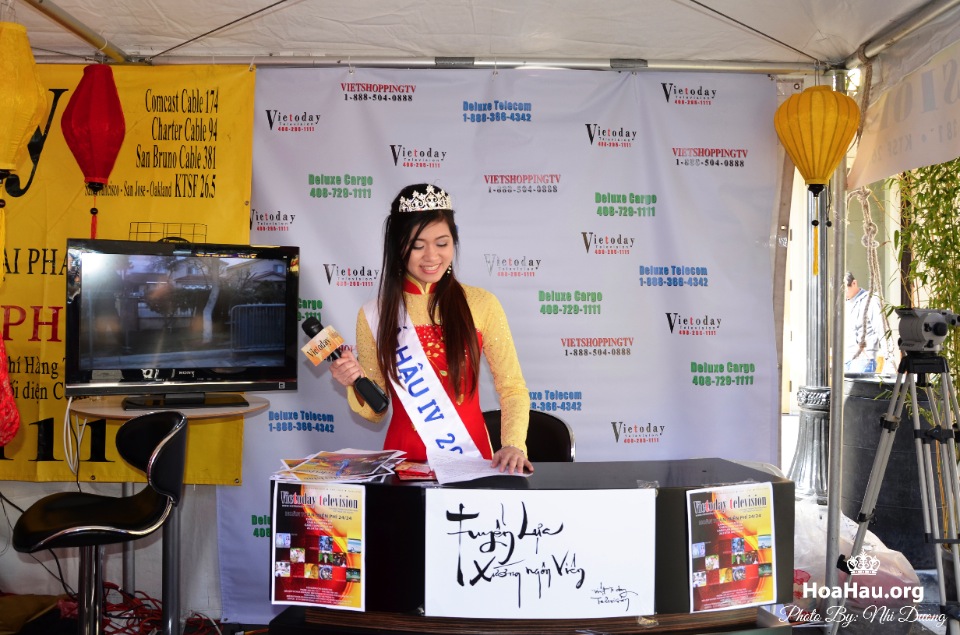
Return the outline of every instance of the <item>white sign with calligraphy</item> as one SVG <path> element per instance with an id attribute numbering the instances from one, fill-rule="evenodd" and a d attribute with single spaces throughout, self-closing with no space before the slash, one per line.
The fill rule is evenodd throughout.
<path id="1" fill-rule="evenodd" d="M 436 488 L 426 490 L 425 611 L 427 615 L 470 618 L 545 619 L 597 618 L 648 615 L 654 613 L 655 489 L 606 490 L 477 490 Z"/>

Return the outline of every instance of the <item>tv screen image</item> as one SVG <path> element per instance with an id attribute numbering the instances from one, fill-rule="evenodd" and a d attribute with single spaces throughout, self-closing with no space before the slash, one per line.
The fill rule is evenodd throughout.
<path id="1" fill-rule="evenodd" d="M 147 408 L 246 405 L 241 395 L 225 394 L 234 391 L 296 390 L 298 365 L 297 322 L 299 266 L 299 248 L 288 246 L 257 246 L 203 243 L 70 239 L 67 244 L 66 353 L 66 396 L 125 395 L 124 408 Z"/>

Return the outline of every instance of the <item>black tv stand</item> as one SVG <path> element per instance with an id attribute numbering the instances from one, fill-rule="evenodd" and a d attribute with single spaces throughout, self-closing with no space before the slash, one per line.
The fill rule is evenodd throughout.
<path id="1" fill-rule="evenodd" d="M 124 397 L 121 404 L 124 410 L 190 409 L 195 408 L 245 408 L 250 405 L 242 395 L 234 393 L 213 393 L 192 392 L 188 393 L 171 393 L 156 395 L 140 395 Z"/>

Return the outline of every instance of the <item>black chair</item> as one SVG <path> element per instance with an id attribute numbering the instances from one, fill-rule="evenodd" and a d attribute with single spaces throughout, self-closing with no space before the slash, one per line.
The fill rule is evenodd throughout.
<path id="1" fill-rule="evenodd" d="M 31 553 L 46 549 L 75 547 L 80 549 L 78 601 L 78 627 L 81 635 L 94 635 L 102 632 L 103 604 L 102 561 L 104 545 L 131 541 L 147 535 L 162 527 L 181 496 L 184 480 L 187 420 L 181 412 L 159 411 L 141 415 L 128 420 L 116 432 L 116 446 L 121 457 L 146 475 L 147 486 L 135 495 L 117 497 L 78 492 L 65 492 L 49 495 L 35 502 L 19 518 L 13 530 L 12 543 L 17 552 Z"/>
<path id="2" fill-rule="evenodd" d="M 526 442 L 528 459 L 532 462 L 575 462 L 575 440 L 573 432 L 567 423 L 555 416 L 538 410 L 531 410 Z M 494 452 L 501 448 L 501 410 L 493 410 L 482 412 Z"/>

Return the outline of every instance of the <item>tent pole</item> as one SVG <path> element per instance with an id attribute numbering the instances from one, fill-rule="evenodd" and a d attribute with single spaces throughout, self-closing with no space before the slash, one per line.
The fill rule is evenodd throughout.
<path id="1" fill-rule="evenodd" d="M 831 341 L 832 355 L 830 411 L 829 422 L 826 567 L 825 585 L 832 589 L 838 586 L 839 539 L 841 514 L 843 430 L 842 411 L 842 396 L 844 376 L 844 348 L 845 288 L 844 283 L 847 210 L 846 205 L 846 157 L 845 155 L 831 180 L 831 194 L 835 211 L 832 277 L 832 326 Z M 846 73 L 836 73 L 834 77 L 834 90 L 846 94 Z M 835 606 L 839 600 L 830 599 L 827 606 Z"/>
<path id="2" fill-rule="evenodd" d="M 950 10 L 960 5 L 960 0 L 934 0 L 909 16 L 902 22 L 882 31 L 862 45 L 863 55 L 868 59 L 874 57 L 884 50 Z M 843 61 L 843 66 L 849 71 L 863 64 L 858 51 Z"/>
<path id="3" fill-rule="evenodd" d="M 652 60 L 617 58 L 584 58 L 580 59 L 548 58 L 522 58 L 508 57 L 486 58 L 464 57 L 396 58 L 313 56 L 291 56 L 161 56 L 149 59 L 153 65 L 180 64 L 252 64 L 262 67 L 340 67 L 482 69 L 506 69 L 510 68 L 547 69 L 603 70 L 632 72 L 657 71 L 727 72 L 777 74 L 811 74 L 818 71 L 816 64 L 759 62 Z"/>
<path id="4" fill-rule="evenodd" d="M 107 40 L 101 35 L 90 28 L 56 5 L 50 0 L 21 0 L 26 4 L 32 7 L 61 26 L 68 31 L 76 35 L 89 44 L 99 53 L 116 62 L 128 62 L 129 58 L 127 54 Z"/>

